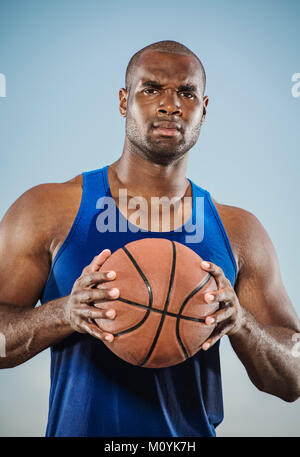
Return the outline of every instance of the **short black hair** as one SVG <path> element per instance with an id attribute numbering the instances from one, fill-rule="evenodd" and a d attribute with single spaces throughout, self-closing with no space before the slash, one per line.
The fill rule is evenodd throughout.
<path id="1" fill-rule="evenodd" d="M 184 45 L 176 41 L 168 40 L 164 40 L 149 45 L 143 48 L 134 54 L 131 58 L 127 66 L 126 73 L 125 82 L 126 86 L 126 90 L 130 90 L 133 75 L 137 67 L 139 58 L 144 51 L 156 51 L 184 55 L 192 56 L 196 58 L 200 65 L 201 70 L 202 74 L 203 90 L 205 90 L 206 80 L 206 75 L 205 70 L 201 61 L 197 55 Z"/>

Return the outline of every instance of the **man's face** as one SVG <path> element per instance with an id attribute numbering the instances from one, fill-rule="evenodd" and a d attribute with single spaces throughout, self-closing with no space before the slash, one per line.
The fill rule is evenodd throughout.
<path id="1" fill-rule="evenodd" d="M 181 157 L 194 146 L 199 136 L 201 124 L 204 120 L 208 98 L 203 96 L 203 86 L 201 69 L 197 59 L 191 56 L 163 53 L 156 51 L 146 51 L 139 58 L 137 69 L 133 78 L 129 93 L 123 88 L 120 92 L 120 108 L 122 115 L 126 117 L 126 136 L 143 156 L 155 163 L 166 165 Z"/>

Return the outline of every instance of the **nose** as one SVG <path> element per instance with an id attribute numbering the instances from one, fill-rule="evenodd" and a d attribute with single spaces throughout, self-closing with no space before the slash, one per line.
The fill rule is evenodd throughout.
<path id="1" fill-rule="evenodd" d="M 157 112 L 161 114 L 164 114 L 181 116 L 182 112 L 180 104 L 180 101 L 176 93 L 174 95 L 173 91 L 165 91 L 165 94 L 161 97 L 159 107 L 157 108 Z"/>

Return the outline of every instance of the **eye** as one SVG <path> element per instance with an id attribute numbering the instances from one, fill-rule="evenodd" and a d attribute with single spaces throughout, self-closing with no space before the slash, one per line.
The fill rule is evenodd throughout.
<path id="1" fill-rule="evenodd" d="M 143 92 L 148 94 L 152 94 L 157 93 L 157 90 L 153 88 L 147 88 L 149 89 L 144 89 L 144 90 Z"/>
<path id="2" fill-rule="evenodd" d="M 184 98 L 188 98 L 193 99 L 195 98 L 195 95 L 193 93 L 187 92 L 181 92 L 180 94 L 184 96 Z"/>

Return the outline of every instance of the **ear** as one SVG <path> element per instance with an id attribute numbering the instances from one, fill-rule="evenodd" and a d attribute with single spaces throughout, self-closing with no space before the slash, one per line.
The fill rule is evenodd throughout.
<path id="1" fill-rule="evenodd" d="M 201 120 L 201 126 L 204 123 L 207 111 L 207 107 L 209 100 L 208 96 L 204 96 L 203 99 L 203 112 Z"/>
<path id="2" fill-rule="evenodd" d="M 127 104 L 128 92 L 126 89 L 122 88 L 123 89 L 120 89 L 119 93 L 120 107 L 119 107 L 121 115 L 124 117 L 126 117 L 127 108 Z"/>

